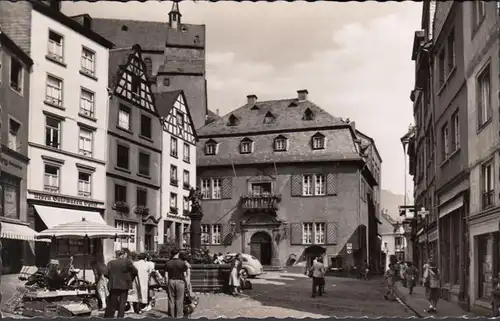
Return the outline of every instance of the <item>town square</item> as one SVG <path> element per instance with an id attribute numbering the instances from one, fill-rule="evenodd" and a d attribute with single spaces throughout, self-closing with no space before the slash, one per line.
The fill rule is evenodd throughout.
<path id="1" fill-rule="evenodd" d="M 186 1 L 99 2 L 25 0 L 0 2 L 0 244 L 1 254 L 0 311 L 4 318 L 59 317 L 143 318 L 148 317 L 194 318 L 461 317 L 500 317 L 500 177 L 496 163 L 500 162 L 500 1 L 344 2 Z"/>

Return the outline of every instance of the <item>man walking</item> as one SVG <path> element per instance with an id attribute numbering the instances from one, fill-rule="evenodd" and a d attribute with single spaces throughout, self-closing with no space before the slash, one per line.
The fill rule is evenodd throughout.
<path id="1" fill-rule="evenodd" d="M 168 298 L 168 316 L 176 318 L 182 318 L 183 316 L 184 299 L 185 291 L 185 283 L 186 285 L 185 274 L 188 269 L 186 263 L 179 258 L 179 250 L 173 249 L 171 253 L 172 258 L 166 263 L 166 270 L 168 278 L 168 284 L 167 288 Z"/>
<path id="2" fill-rule="evenodd" d="M 117 258 L 109 262 L 107 266 L 107 270 L 105 275 L 108 279 L 109 288 L 110 292 L 104 316 L 106 318 L 114 318 L 115 312 L 118 311 L 118 318 L 124 318 L 125 314 L 125 308 L 127 300 L 128 292 L 132 287 L 132 282 L 138 274 L 138 272 L 131 261 L 127 257 L 127 252 L 121 250 L 117 252 Z"/>
<path id="3" fill-rule="evenodd" d="M 318 258 L 315 258 L 312 265 L 310 269 L 310 275 L 312 275 L 312 297 L 315 298 L 317 292 L 320 297 L 322 294 L 322 289 L 321 287 L 322 281 L 326 272 L 324 265 Z"/>

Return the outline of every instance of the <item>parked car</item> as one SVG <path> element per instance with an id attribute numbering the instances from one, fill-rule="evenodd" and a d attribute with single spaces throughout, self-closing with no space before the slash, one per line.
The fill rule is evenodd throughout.
<path id="1" fill-rule="evenodd" d="M 259 260 L 253 256 L 246 254 L 241 254 L 242 258 L 242 276 L 244 277 L 253 278 L 259 275 L 263 274 L 263 268 Z M 224 258 L 224 262 L 230 264 L 234 259 L 237 253 L 227 253 Z"/>

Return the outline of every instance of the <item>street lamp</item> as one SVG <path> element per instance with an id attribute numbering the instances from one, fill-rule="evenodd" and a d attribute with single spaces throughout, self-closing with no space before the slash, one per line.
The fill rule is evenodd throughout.
<path id="1" fill-rule="evenodd" d="M 407 147 L 410 141 L 409 135 L 407 134 L 401 138 L 401 142 L 403 147 L 404 155 L 404 206 L 408 205 L 407 204 L 407 154 Z M 411 128 L 411 124 L 409 130 L 410 133 Z"/>

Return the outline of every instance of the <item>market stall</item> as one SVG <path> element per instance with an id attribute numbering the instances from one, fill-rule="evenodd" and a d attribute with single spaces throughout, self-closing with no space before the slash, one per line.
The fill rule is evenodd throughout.
<path id="1" fill-rule="evenodd" d="M 53 317 L 58 316 L 81 316 L 90 315 L 92 310 L 98 306 L 95 298 L 94 284 L 86 280 L 86 265 L 83 269 L 83 277 L 79 276 L 80 270 L 73 268 L 73 257 L 70 257 L 69 265 L 62 267 L 57 260 L 52 260 L 47 267 L 40 269 L 28 276 L 24 289 L 19 289 L 17 297 L 22 297 L 17 305 L 13 302 L 9 308 L 15 313 L 31 316 Z M 86 262 L 91 255 L 90 246 L 90 239 L 115 238 L 127 235 L 124 232 L 114 227 L 105 224 L 93 222 L 83 218 L 78 221 L 55 226 L 36 234 L 36 239 L 47 239 L 56 240 L 60 239 L 83 240 L 86 249 L 83 254 Z"/>

